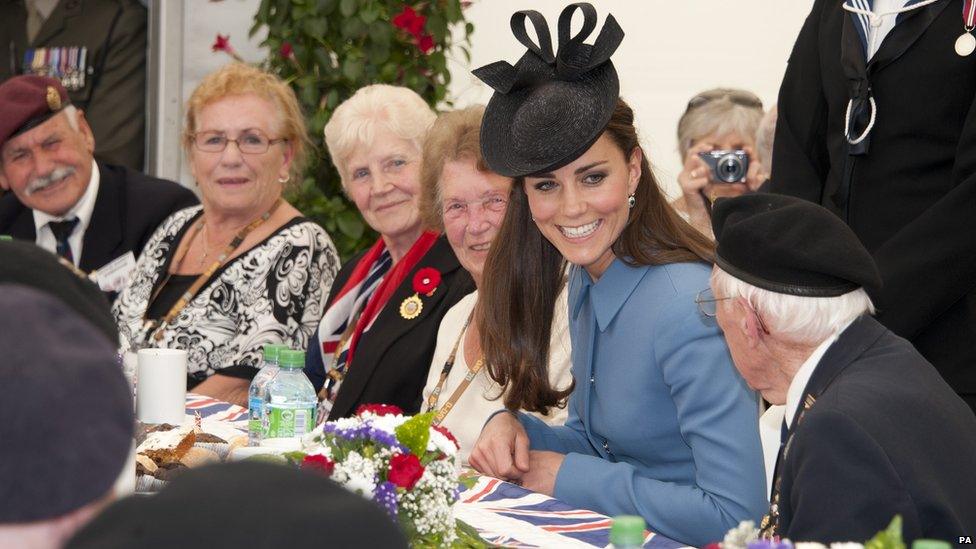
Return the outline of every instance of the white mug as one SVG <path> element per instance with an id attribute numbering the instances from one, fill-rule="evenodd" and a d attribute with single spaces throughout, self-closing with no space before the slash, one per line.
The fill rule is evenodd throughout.
<path id="1" fill-rule="evenodd" d="M 139 421 L 152 424 L 163 423 L 178 425 L 183 423 L 185 415 L 187 360 L 187 352 L 183 350 L 146 348 L 138 351 L 136 403 L 136 414 Z"/>

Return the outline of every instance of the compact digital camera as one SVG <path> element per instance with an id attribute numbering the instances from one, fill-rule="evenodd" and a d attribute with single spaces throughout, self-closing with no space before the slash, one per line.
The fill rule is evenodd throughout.
<path id="1" fill-rule="evenodd" d="M 743 150 L 714 150 L 699 153 L 699 157 L 708 165 L 712 172 L 712 179 L 718 183 L 735 183 L 744 181 L 748 170 L 749 162 L 749 154 Z"/>

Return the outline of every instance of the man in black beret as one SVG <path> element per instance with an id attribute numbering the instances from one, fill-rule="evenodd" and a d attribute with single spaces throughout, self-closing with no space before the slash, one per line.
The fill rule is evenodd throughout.
<path id="1" fill-rule="evenodd" d="M 86 272 L 99 270 L 97 279 L 104 292 L 117 291 L 127 282 L 125 276 L 156 227 L 172 213 L 197 202 L 192 192 L 173 182 L 152 178 L 131 170 L 93 161 L 94 138 L 83 113 L 69 103 L 67 92 L 57 79 L 41 76 L 16 76 L 0 84 L 0 186 L 10 192 L 0 198 L 0 233 L 31 241 L 63 257 Z"/>
<path id="2" fill-rule="evenodd" d="M 749 385 L 773 405 L 786 405 L 772 488 L 770 513 L 763 521 L 763 532 L 796 540 L 822 542 L 865 541 L 901 514 L 905 539 L 928 538 L 951 540 L 976 530 L 976 478 L 972 468 L 976 460 L 976 416 L 911 344 L 875 321 L 869 292 L 877 291 L 881 281 L 872 257 L 844 222 L 821 206 L 792 197 L 756 193 L 716 202 L 712 219 L 717 245 L 710 295 L 698 298 L 704 314 L 717 316 L 736 366 Z"/>
<path id="3" fill-rule="evenodd" d="M 0 439 L 0 547 L 58 548 L 113 498 L 113 487 L 123 470 L 132 444 L 134 420 L 132 392 L 118 363 L 114 345 L 91 324 L 60 300 L 25 286 L 0 283 Z"/>
<path id="4" fill-rule="evenodd" d="M 408 544 L 394 521 L 372 502 L 343 488 L 323 476 L 282 465 L 255 461 L 214 465 L 186 472 L 153 497 L 132 497 L 116 502 L 67 544 L 70 549 L 105 548 L 180 549 L 266 549 L 312 547 L 358 548 L 406 548 Z"/>

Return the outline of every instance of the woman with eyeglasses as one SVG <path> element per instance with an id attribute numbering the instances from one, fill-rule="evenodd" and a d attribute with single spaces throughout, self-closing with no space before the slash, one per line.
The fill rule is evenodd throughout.
<path id="1" fill-rule="evenodd" d="M 553 53 L 544 19 L 535 11 L 518 12 L 511 18 L 514 35 L 530 50 L 513 66 L 501 60 L 474 72 L 495 90 L 486 110 L 481 132 L 482 150 L 490 169 L 515 179 L 507 211 L 487 260 L 480 293 L 485 305 L 478 311 L 486 360 L 505 374 L 505 409 L 487 421 L 470 455 L 469 464 L 484 474 L 513 480 L 573 505 L 609 515 L 642 515 L 651 530 L 696 547 L 719 539 L 742 520 L 758 520 L 767 507 L 758 429 L 758 402 L 735 369 L 718 325 L 699 311 L 695 295 L 708 285 L 713 244 L 676 215 L 659 189 L 637 136 L 633 110 L 619 97 L 619 80 L 610 58 L 624 35 L 611 15 L 591 46 L 584 41 L 596 29 L 597 11 L 589 4 L 575 3 L 559 15 L 559 50 Z M 568 319 L 572 345 L 572 373 L 575 381 L 564 426 L 550 426 L 521 410 L 558 401 L 564 394 L 548 382 L 550 328 L 556 321 L 553 310 L 568 261 Z M 571 37 L 571 22 L 577 9 L 584 14 L 581 33 Z M 532 43 L 523 24 L 532 22 L 541 44 Z"/>
<path id="2" fill-rule="evenodd" d="M 188 353 L 188 390 L 246 406 L 249 383 L 261 365 L 263 345 L 275 343 L 303 349 L 312 339 L 340 261 L 327 233 L 284 200 L 281 195 L 289 181 L 301 173 L 308 140 L 301 110 L 292 89 L 277 77 L 244 64 L 231 64 L 205 77 L 188 101 L 183 144 L 203 205 L 181 210 L 166 220 L 149 240 L 130 280 L 113 307 L 123 338 L 131 350 L 147 347 L 185 349 Z"/>
<path id="3" fill-rule="evenodd" d="M 678 124 L 678 144 L 683 166 L 677 178 L 683 194 L 671 204 L 681 215 L 703 234 L 712 237 L 710 216 L 711 205 L 717 198 L 736 196 L 757 190 L 768 177 L 768 167 L 761 162 L 755 148 L 757 131 L 764 114 L 762 101 L 751 92 L 737 89 L 718 88 L 705 91 L 692 98 Z"/>
<path id="4" fill-rule="evenodd" d="M 428 133 L 424 145 L 421 179 L 421 208 L 430 225 L 443 231 L 461 265 L 473 278 L 476 290 L 462 299 L 445 314 L 438 331 L 437 342 L 423 394 L 423 411 L 435 411 L 435 422 L 449 429 L 458 441 L 462 459 L 465 463 L 485 421 L 500 406 L 503 391 L 495 380 L 492 366 L 486 362 L 479 335 L 483 331 L 475 309 L 485 306 L 477 290 L 483 282 L 485 262 L 504 218 L 513 184 L 512 178 L 497 174 L 488 168 L 481 153 L 479 133 L 484 109 L 482 105 L 440 114 Z M 556 302 L 549 347 L 548 378 L 551 384 L 567 396 L 572 384 L 566 289 L 563 283 Z M 565 401 L 530 410 L 548 424 L 561 425 L 566 419 Z"/>

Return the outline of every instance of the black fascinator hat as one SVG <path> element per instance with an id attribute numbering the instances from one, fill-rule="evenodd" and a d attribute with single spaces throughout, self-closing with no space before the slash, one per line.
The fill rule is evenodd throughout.
<path id="1" fill-rule="evenodd" d="M 482 153 L 489 167 L 497 173 L 510 177 L 519 177 L 558 169 L 583 154 L 598 138 L 608 123 L 619 98 L 619 80 L 610 58 L 625 35 L 612 15 L 608 16 L 593 45 L 583 44 L 596 27 L 597 17 L 595 8 L 590 3 L 574 3 L 563 9 L 558 21 L 559 50 L 554 56 L 547 21 L 538 11 L 529 10 L 516 12 L 511 19 L 512 34 L 529 49 L 514 66 L 502 60 L 474 70 L 473 74 L 495 90 L 485 112 L 481 129 Z M 572 18 L 578 9 L 584 16 L 582 28 L 575 36 L 570 36 Z M 539 43 L 535 45 L 526 32 L 526 18 L 532 23 Z"/>

